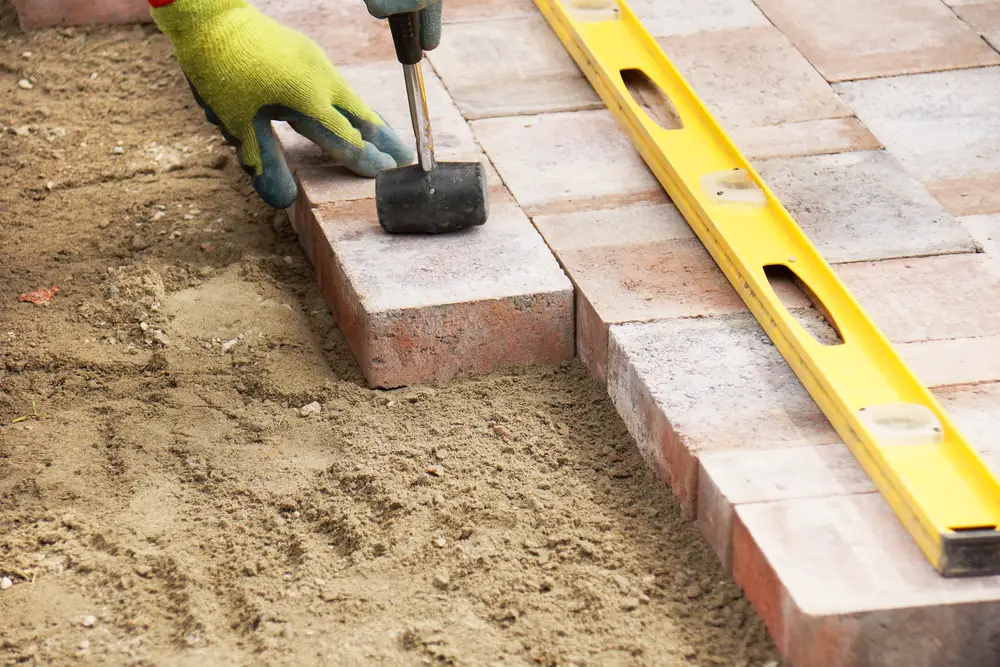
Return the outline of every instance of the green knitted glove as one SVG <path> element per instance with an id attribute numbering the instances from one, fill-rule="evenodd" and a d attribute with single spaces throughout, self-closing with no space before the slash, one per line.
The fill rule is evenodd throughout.
<path id="1" fill-rule="evenodd" d="M 440 44 L 442 17 L 442 0 L 364 0 L 371 15 L 377 18 L 384 19 L 394 14 L 420 11 L 421 41 L 423 50 L 428 51 L 432 50 Z"/>
<path id="2" fill-rule="evenodd" d="M 332 158 L 360 176 L 373 177 L 381 170 L 411 164 L 415 156 L 378 114 L 369 108 L 352 90 L 321 49 L 307 37 L 263 15 L 245 0 L 149 0 L 153 20 L 173 44 L 175 54 L 194 94 L 209 121 L 219 127 L 226 138 L 237 147 L 240 162 L 251 177 L 255 189 L 266 203 L 280 209 L 293 204 L 298 190 L 270 123 L 284 120 L 299 133 L 319 146 Z"/>

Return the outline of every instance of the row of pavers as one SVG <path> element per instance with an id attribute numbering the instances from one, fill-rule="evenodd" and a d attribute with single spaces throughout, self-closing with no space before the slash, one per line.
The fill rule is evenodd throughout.
<path id="1" fill-rule="evenodd" d="M 485 228 L 440 239 L 386 237 L 375 223 L 374 184 L 325 165 L 322 155 L 283 126 L 277 127 L 302 189 L 291 216 L 318 280 L 371 385 L 383 387 L 438 381 L 512 365 L 559 362 L 577 356 L 602 380 L 646 458 L 671 487 L 758 611 L 793 667 L 979 666 L 998 661 L 992 618 L 1000 603 L 1000 579 L 945 581 L 935 574 L 618 128 L 529 0 L 447 0 L 445 39 L 426 70 L 439 157 L 483 160 L 490 167 L 492 218 Z M 924 0 L 819 2 L 811 0 L 635 0 L 630 4 L 874 319 L 991 463 L 1000 459 L 996 437 L 1000 403 L 1000 253 L 1000 69 L 1000 3 Z M 358 9 L 360 0 L 257 0 L 263 11 L 306 32 L 324 46 L 357 90 L 407 138 L 410 119 L 387 28 Z M 30 0 L 38 18 L 83 23 L 72 0 Z M 86 4 L 137 13 L 138 0 Z"/>
<path id="2" fill-rule="evenodd" d="M 1000 579 L 945 581 L 934 572 L 665 194 L 531 4 L 508 1 L 491 6 L 492 18 L 455 10 L 427 77 L 439 147 L 446 158 L 485 160 L 492 170 L 494 217 L 486 228 L 446 239 L 393 239 L 381 234 L 375 222 L 372 185 L 322 165 L 322 156 L 289 132 L 282 134 L 304 190 L 294 216 L 321 281 L 371 383 L 386 387 L 436 380 L 513 364 L 550 363 L 576 355 L 601 379 L 646 458 L 669 484 L 762 617 L 793 667 L 982 665 L 1000 657 L 989 619 L 1000 604 Z M 1000 317 L 1000 259 L 982 251 L 1000 231 L 1000 127 L 993 112 L 1000 100 L 1000 56 L 946 8 L 923 20 L 942 23 L 941 44 L 881 59 L 870 55 L 892 39 L 890 21 L 865 52 L 830 60 L 808 32 L 778 29 L 802 23 L 801 3 L 785 2 L 769 23 L 751 3 L 722 2 L 701 14 L 684 3 L 644 3 L 648 26 L 659 29 L 662 44 L 848 286 L 981 451 L 1000 461 L 996 423 L 1000 413 Z M 344 74 L 398 128 L 409 128 L 397 66 L 383 44 L 383 58 L 347 63 Z M 829 81 L 913 72 L 908 76 L 833 83 Z M 840 21 L 841 37 L 854 22 Z"/>

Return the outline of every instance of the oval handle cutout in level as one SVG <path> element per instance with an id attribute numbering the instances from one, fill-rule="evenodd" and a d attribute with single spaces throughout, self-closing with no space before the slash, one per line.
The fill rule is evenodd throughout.
<path id="1" fill-rule="evenodd" d="M 678 130 L 683 128 L 683 123 L 678 111 L 664 91 L 644 72 L 638 69 L 623 69 L 620 73 L 623 82 L 627 90 L 635 102 L 644 112 L 650 120 L 665 130 Z"/>
<path id="2" fill-rule="evenodd" d="M 844 344 L 844 338 L 832 314 L 820 298 L 792 268 L 782 263 L 764 266 L 764 272 L 770 286 L 787 311 L 814 340 L 821 344 L 830 346 Z"/>

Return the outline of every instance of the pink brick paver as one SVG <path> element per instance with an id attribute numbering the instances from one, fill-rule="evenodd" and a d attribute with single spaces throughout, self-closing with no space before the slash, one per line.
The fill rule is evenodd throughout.
<path id="1" fill-rule="evenodd" d="M 828 444 L 838 438 L 780 354 L 748 312 L 731 315 L 611 326 L 606 369 L 608 390 L 639 447 L 667 481 L 685 506 L 694 509 L 697 497 L 697 458 L 706 451 Z M 837 273 L 890 340 L 939 346 L 938 340 L 967 339 L 959 350 L 957 341 L 948 353 L 969 359 L 974 354 L 986 354 L 978 365 L 934 366 L 918 345 L 900 347 L 899 353 L 918 360 L 914 370 L 943 384 L 999 380 L 1000 350 L 976 339 L 1000 336 L 1000 314 L 982 304 L 1000 301 L 1000 272 L 991 259 L 981 253 L 841 265 Z"/>
<path id="2" fill-rule="evenodd" d="M 621 205 L 615 197 L 579 205 L 582 210 L 562 210 L 534 215 L 534 222 L 577 286 L 577 353 L 597 378 L 604 378 L 608 326 L 621 323 L 745 311 L 745 305 L 670 200 L 662 192 L 637 203 Z M 853 262 L 940 254 L 965 253 L 948 266 L 964 266 L 963 262 L 975 262 L 976 245 L 968 230 L 944 212 L 940 205 L 890 157 L 881 151 L 760 161 L 758 169 L 829 262 Z M 884 278 L 876 267 L 845 266 L 837 271 L 851 276 L 860 290 Z M 889 274 L 907 280 L 923 266 L 932 273 L 937 265 L 930 261 L 910 270 L 891 264 Z"/>
<path id="3" fill-rule="evenodd" d="M 583 109 L 605 108 L 602 102 L 541 14 L 536 11 L 521 18 L 448 24 L 447 37 L 438 48 L 427 55 L 465 117 L 469 119 Z"/>
<path id="4" fill-rule="evenodd" d="M 573 359 L 573 292 L 571 284 L 523 212 L 501 187 L 491 191 L 491 218 L 485 226 L 441 237 L 401 237 L 386 235 L 378 225 L 372 199 L 324 206 L 314 212 L 314 252 L 317 280 L 370 386 L 382 388 L 448 381 L 457 377 L 521 365 L 554 364 Z"/>
<path id="5" fill-rule="evenodd" d="M 445 23 L 489 20 L 501 18 L 514 18 L 533 15 L 537 14 L 537 8 L 532 0 L 447 0 L 443 17 Z"/>
<path id="6" fill-rule="evenodd" d="M 972 215 L 960 219 L 961 223 L 970 231 L 976 241 L 981 244 L 986 254 L 1000 264 L 1000 213 L 991 215 Z"/>
<path id="7" fill-rule="evenodd" d="M 738 128 L 767 126 L 821 119 L 851 117 L 853 113 L 823 78 L 782 33 L 771 25 L 732 30 L 721 30 L 658 39 L 661 48 L 688 81 L 719 123 L 728 131 Z"/>
<path id="8" fill-rule="evenodd" d="M 543 114 L 531 116 L 496 118 L 472 121 L 471 125 L 479 143 L 490 157 L 510 191 L 530 216 L 571 203 L 575 205 L 608 197 L 620 197 L 624 203 L 645 196 L 662 195 L 663 189 L 608 110 L 597 110 Z"/>
<path id="9" fill-rule="evenodd" d="M 822 0 L 758 0 L 757 4 L 768 17 L 799 49 L 830 82 L 1000 64 L 1000 56 L 939 0 L 883 0 L 877 3 L 866 0 L 843 0 L 833 3 Z"/>
<path id="10" fill-rule="evenodd" d="M 1000 3 L 990 0 L 973 2 L 955 6 L 955 13 L 981 35 L 996 49 L 1000 50 Z"/>
<path id="11" fill-rule="evenodd" d="M 749 160 L 812 155 L 834 154 L 855 151 L 884 149 L 881 143 L 858 119 L 851 117 L 789 123 L 773 126 L 734 128 L 728 132 L 731 139 Z"/>
<path id="12" fill-rule="evenodd" d="M 376 19 L 369 14 L 362 0 L 250 0 L 261 12 L 315 40 L 325 51 L 335 65 L 361 64 L 375 62 L 396 62 L 392 38 L 386 21 Z"/>
<path id="13" fill-rule="evenodd" d="M 629 4 L 640 20 L 654 37 L 681 35 L 740 28 L 766 26 L 770 23 L 751 0 L 672 0 L 668 2 L 661 0 L 632 0 Z"/>
<path id="14" fill-rule="evenodd" d="M 87 25 L 112 24 L 145 23 L 151 22 L 149 3 L 145 0 L 13 0 L 22 27 L 27 30 L 64 25 L 82 26 Z"/>
<path id="15" fill-rule="evenodd" d="M 878 492 L 874 485 L 846 446 L 841 442 L 827 445 L 787 447 L 757 450 L 735 450 L 707 452 L 699 458 L 698 519 L 700 528 L 728 571 L 732 563 L 732 518 L 736 507 L 749 504 Z M 995 438 L 996 420 L 1000 415 L 1000 382 L 976 385 L 942 386 L 932 390 L 969 442 L 996 471 L 1000 467 L 1000 447 Z"/>
<path id="16" fill-rule="evenodd" d="M 931 192 L 955 215 L 1000 213 L 1000 116 L 995 112 L 1000 106 L 1000 66 L 838 84 L 836 88 L 855 110 L 860 118 L 907 170 L 926 183 Z"/>
<path id="17" fill-rule="evenodd" d="M 763 618 L 780 651 L 792 667 L 967 667 L 996 664 L 1000 657 L 1000 648 L 995 640 L 995 618 L 1000 609 L 1000 577 L 988 577 L 961 580 L 941 578 L 928 563 L 880 495 L 875 493 L 742 505 L 735 511 L 733 578 Z"/>

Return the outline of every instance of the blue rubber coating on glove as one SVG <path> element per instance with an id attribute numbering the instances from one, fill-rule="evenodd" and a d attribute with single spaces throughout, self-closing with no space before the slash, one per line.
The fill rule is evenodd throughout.
<path id="1" fill-rule="evenodd" d="M 294 130 L 317 145 L 328 155 L 351 171 L 361 176 L 374 178 L 380 171 L 414 163 L 415 154 L 389 126 L 363 121 L 344 109 L 334 106 L 361 134 L 365 146 L 360 149 L 332 132 L 317 120 L 282 105 L 270 105 L 260 109 L 253 121 L 254 132 L 259 146 L 264 169 L 258 177 L 251 168 L 243 167 L 251 177 L 252 185 L 264 202 L 273 208 L 283 209 L 293 205 L 297 195 L 297 185 L 284 157 L 279 141 L 270 124 L 274 121 L 286 121 Z M 227 141 L 235 146 L 238 152 L 242 151 L 241 142 L 229 132 L 189 82 L 196 101 L 205 113 L 207 120 L 217 127 Z"/>
<path id="2" fill-rule="evenodd" d="M 402 13 L 421 12 L 421 36 L 422 48 L 426 51 L 432 50 L 438 46 L 441 38 L 443 9 L 442 0 L 364 0 L 371 15 L 377 18 L 384 19 L 391 15 Z"/>

